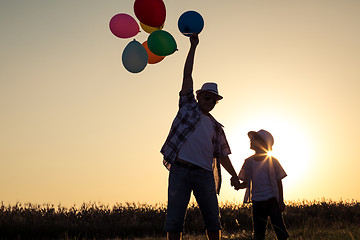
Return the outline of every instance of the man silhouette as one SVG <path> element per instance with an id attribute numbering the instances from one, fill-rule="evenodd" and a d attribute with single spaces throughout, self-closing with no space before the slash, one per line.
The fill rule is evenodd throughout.
<path id="1" fill-rule="evenodd" d="M 220 164 L 227 170 L 232 177 L 232 185 L 236 188 L 240 188 L 240 182 L 228 156 L 231 152 L 222 127 L 209 112 L 214 108 L 217 102 L 223 98 L 219 95 L 216 83 L 207 83 L 203 84 L 202 88 L 196 91 L 196 100 L 193 91 L 193 80 L 192 75 L 195 52 L 199 39 L 197 33 L 190 36 L 191 45 L 187 56 L 184 68 L 182 87 L 180 93 L 179 110 L 173 122 L 168 136 L 161 150 L 164 157 L 163 163 L 170 170 L 169 177 L 167 214 L 165 226 L 165 230 L 169 239 L 181 239 L 186 211 L 192 191 L 200 208 L 204 222 L 207 235 L 209 239 L 220 239 L 221 231 L 217 193 L 219 193 L 221 181 Z"/>

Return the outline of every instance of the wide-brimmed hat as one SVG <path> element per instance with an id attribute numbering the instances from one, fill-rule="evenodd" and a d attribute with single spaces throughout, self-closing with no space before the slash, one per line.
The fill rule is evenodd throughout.
<path id="1" fill-rule="evenodd" d="M 209 83 L 204 83 L 201 88 L 202 89 L 200 89 L 196 91 L 196 94 L 198 94 L 202 92 L 209 92 L 213 94 L 217 95 L 219 101 L 220 100 L 223 98 L 220 94 L 219 96 L 217 85 L 216 83 L 208 82 Z"/>
<path id="2" fill-rule="evenodd" d="M 274 143 L 274 139 L 273 136 L 267 131 L 262 129 L 258 131 L 252 131 L 248 132 L 248 136 L 250 139 L 254 137 L 255 135 L 260 137 L 267 145 L 267 147 L 271 150 Z"/>

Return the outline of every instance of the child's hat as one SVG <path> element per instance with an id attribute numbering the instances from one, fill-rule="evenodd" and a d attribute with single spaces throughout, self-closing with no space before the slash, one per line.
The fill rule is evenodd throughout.
<path id="1" fill-rule="evenodd" d="M 256 135 L 260 137 L 267 145 L 270 150 L 271 150 L 274 143 L 274 139 L 273 136 L 267 131 L 262 129 L 256 132 L 254 131 L 250 131 L 248 134 L 248 135 L 250 139 L 254 137 Z"/>

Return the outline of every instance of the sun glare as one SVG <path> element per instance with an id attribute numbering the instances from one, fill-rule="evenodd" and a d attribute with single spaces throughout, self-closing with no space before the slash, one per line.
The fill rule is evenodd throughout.
<path id="1" fill-rule="evenodd" d="M 266 119 L 262 118 L 258 118 L 258 120 L 251 119 L 248 123 L 240 122 L 237 126 L 233 126 L 236 130 L 227 135 L 230 136 L 229 140 L 233 153 L 230 159 L 234 159 L 234 166 L 236 169 L 240 169 L 245 159 L 255 153 L 249 148 L 250 144 L 247 134 L 250 131 L 257 131 L 261 129 L 269 131 L 274 136 L 274 143 L 272 151 L 268 151 L 268 155 L 277 158 L 284 169 L 288 176 L 283 180 L 284 187 L 288 190 L 287 195 L 293 195 L 294 197 L 297 193 L 294 189 L 304 184 L 304 176 L 308 175 L 309 168 L 310 148 L 309 142 L 310 137 L 306 135 L 305 127 L 296 121 L 287 120 L 284 116 L 273 117 L 268 115 Z M 291 191 L 295 191 L 291 194 Z"/>
<path id="2" fill-rule="evenodd" d="M 272 157 L 273 156 L 273 152 L 272 151 L 268 151 L 267 154 L 268 157 Z"/>

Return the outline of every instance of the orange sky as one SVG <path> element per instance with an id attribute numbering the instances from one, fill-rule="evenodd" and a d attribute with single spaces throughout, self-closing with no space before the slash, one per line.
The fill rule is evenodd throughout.
<path id="1" fill-rule="evenodd" d="M 218 82 L 220 94 L 224 97 L 212 113 L 224 126 L 233 153 L 230 157 L 236 170 L 240 170 L 243 160 L 251 154 L 246 133 L 251 130 L 266 129 L 273 133 L 275 139 L 274 152 L 289 175 L 283 180 L 285 200 L 309 199 L 360 200 L 358 188 L 360 163 L 358 149 L 360 130 L 360 70 L 360 34 L 358 24 L 360 20 L 360 2 L 355 0 L 253 1 L 245 0 L 209 1 L 165 1 L 167 16 L 164 29 L 173 34 L 179 50 L 158 64 L 147 66 L 143 72 L 136 74 L 128 73 L 121 64 L 121 53 L 131 39 L 119 39 L 110 32 L 108 24 L 112 16 L 118 13 L 128 13 L 134 17 L 133 0 L 100 2 L 94 0 L 68 1 L 0 1 L 0 128 L 1 201 L 5 203 L 25 202 L 75 204 L 97 200 L 104 203 L 128 202 L 164 203 L 167 199 L 167 171 L 162 165 L 160 150 L 177 110 L 178 93 L 181 86 L 183 66 L 189 46 L 188 39 L 177 30 L 177 20 L 183 12 L 190 10 L 199 11 L 206 22 L 196 54 L 193 77 L 196 90 L 206 81 Z M 229 175 L 223 170 L 224 178 L 219 201 L 242 201 L 244 191 L 233 191 L 229 184 Z M 142 32 L 133 37 L 141 43 L 147 39 L 148 33 Z"/>

